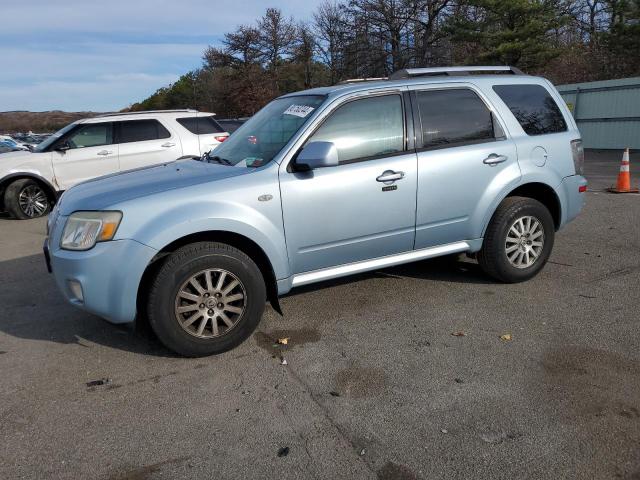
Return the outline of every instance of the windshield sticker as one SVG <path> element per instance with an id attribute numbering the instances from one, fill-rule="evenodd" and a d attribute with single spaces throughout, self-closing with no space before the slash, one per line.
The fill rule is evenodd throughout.
<path id="1" fill-rule="evenodd" d="M 293 115 L 299 117 L 304 118 L 310 114 L 314 109 L 314 107 L 303 105 L 291 105 L 282 113 L 288 115 Z"/>

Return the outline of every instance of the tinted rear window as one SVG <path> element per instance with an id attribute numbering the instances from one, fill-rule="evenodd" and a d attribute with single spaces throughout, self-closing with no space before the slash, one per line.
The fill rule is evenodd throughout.
<path id="1" fill-rule="evenodd" d="M 201 117 L 193 117 L 177 118 L 176 121 L 192 133 L 197 134 L 212 134 L 224 132 L 221 126 L 214 120 L 212 116 L 205 116 Z"/>
<path id="2" fill-rule="evenodd" d="M 495 140 L 492 115 L 484 103 L 475 92 L 467 89 L 451 89 L 449 90 L 434 90 L 417 92 L 417 100 L 422 126 L 423 148 L 439 148 Z"/>
<path id="3" fill-rule="evenodd" d="M 125 143 L 170 138 L 171 134 L 159 121 L 152 119 L 147 120 L 141 120 L 123 121 L 119 123 L 118 143 Z"/>
<path id="4" fill-rule="evenodd" d="M 557 104 L 546 89 L 539 85 L 497 85 L 492 88 L 505 103 L 528 135 L 538 135 L 567 131 L 567 126 L 563 116 Z"/>

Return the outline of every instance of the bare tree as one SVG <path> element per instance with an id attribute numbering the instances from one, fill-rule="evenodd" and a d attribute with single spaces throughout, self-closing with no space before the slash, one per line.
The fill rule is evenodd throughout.
<path id="1" fill-rule="evenodd" d="M 295 42 L 296 34 L 296 30 L 295 25 L 292 19 L 286 19 L 280 10 L 275 8 L 268 8 L 264 16 L 258 20 L 258 30 L 260 34 L 260 44 L 262 56 L 266 64 L 268 69 L 274 69 L 280 64 L 284 57 L 290 55 Z"/>

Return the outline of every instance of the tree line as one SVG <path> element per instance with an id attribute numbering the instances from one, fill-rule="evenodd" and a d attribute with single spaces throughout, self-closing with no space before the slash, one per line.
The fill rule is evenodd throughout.
<path id="1" fill-rule="evenodd" d="M 238 26 L 234 31 L 225 34 L 221 46 L 209 46 L 203 54 L 202 67 L 184 74 L 177 82 L 158 90 L 148 98 L 131 106 L 132 110 L 179 108 L 189 107 L 217 113 L 220 118 L 250 116 L 273 98 L 288 92 L 337 83 L 345 79 L 385 77 L 401 68 L 480 64 L 517 66 L 527 73 L 545 76 L 557 84 L 579 82 L 640 75 L 640 0 L 325 0 L 305 22 L 285 16 L 278 8 L 269 8 L 253 23 Z"/>

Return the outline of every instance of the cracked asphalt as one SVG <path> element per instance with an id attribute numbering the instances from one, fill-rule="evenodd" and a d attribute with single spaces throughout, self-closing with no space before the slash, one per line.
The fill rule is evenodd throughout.
<path id="1" fill-rule="evenodd" d="M 283 299 L 284 318 L 269 310 L 254 336 L 238 348 L 223 355 L 201 359 L 180 359 L 164 349 L 144 328 L 114 326 L 65 304 L 47 273 L 40 250 L 44 234 L 44 219 L 20 222 L 0 217 L 0 478 L 119 479 L 191 478 L 204 479 L 407 479 L 532 478 L 640 479 L 640 254 L 640 196 L 607 194 L 602 191 L 614 181 L 620 159 L 619 152 L 589 152 L 586 173 L 591 185 L 584 214 L 557 235 L 552 260 L 538 277 L 524 284 L 502 285 L 485 278 L 475 263 L 462 257 L 450 257 L 398 267 L 300 289 Z M 632 170 L 640 171 L 640 162 L 632 155 Z M 274 345 L 282 336 L 290 339 L 286 346 Z M 499 338 L 511 333 L 510 342 Z"/>

